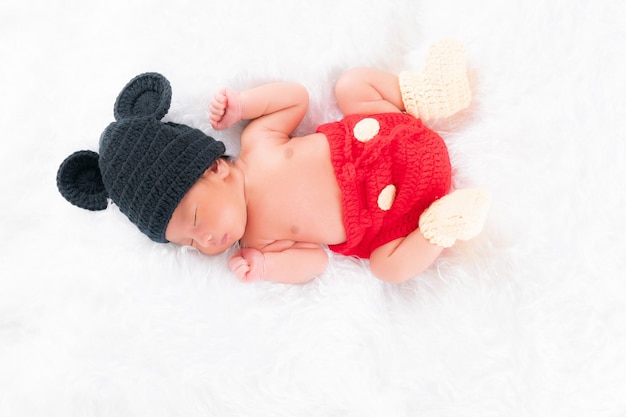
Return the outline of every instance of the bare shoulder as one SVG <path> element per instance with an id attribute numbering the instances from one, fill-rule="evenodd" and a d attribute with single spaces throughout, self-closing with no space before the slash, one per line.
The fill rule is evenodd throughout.
<path id="1" fill-rule="evenodd" d="M 242 131 L 241 138 L 241 155 L 248 154 L 265 153 L 275 151 L 276 148 L 287 143 L 290 139 L 288 136 L 276 131 L 269 130 L 250 124 Z"/>

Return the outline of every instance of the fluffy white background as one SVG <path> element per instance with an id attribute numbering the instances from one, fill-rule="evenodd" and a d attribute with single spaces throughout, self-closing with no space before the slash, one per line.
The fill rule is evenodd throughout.
<path id="1" fill-rule="evenodd" d="M 4 0 L 0 6 L 0 125 L 2 148 L 0 155 L 0 416 L 626 416 L 626 308 L 624 190 L 626 155 L 626 4 L 621 0 L 482 0 L 467 2 L 446 0 L 142 1 Z M 481 185 L 491 190 L 495 202 L 483 235 L 447 251 L 427 273 L 403 285 L 384 285 L 369 274 L 364 263 L 335 256 L 327 273 L 307 286 L 238 283 L 227 271 L 225 257 L 209 258 L 181 248 L 151 243 L 113 207 L 95 214 L 70 206 L 56 191 L 55 176 L 59 162 L 76 149 L 96 149 L 100 133 L 111 120 L 114 97 L 128 80 L 142 71 L 161 71 L 173 84 L 173 101 L 169 118 L 213 133 L 205 119 L 206 104 L 213 91 L 222 86 L 245 88 L 268 80 L 299 80 L 311 90 L 311 106 L 301 130 L 338 116 L 331 92 L 338 74 L 353 65 L 370 65 L 393 71 L 419 67 L 427 45 L 448 35 L 462 39 L 468 48 L 475 94 L 471 109 L 438 127 L 450 146 L 456 186 Z M 218 134 L 236 154 L 238 131 Z"/>

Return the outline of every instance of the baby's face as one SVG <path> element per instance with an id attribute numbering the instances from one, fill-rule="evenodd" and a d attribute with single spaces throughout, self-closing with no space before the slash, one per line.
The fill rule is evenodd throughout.
<path id="1" fill-rule="evenodd" d="M 231 181 L 225 181 L 229 176 L 230 164 L 220 159 L 213 167 L 206 171 L 203 175 L 192 187 L 183 198 L 174 212 L 166 230 L 165 238 L 171 242 L 183 245 L 193 246 L 203 253 L 211 255 L 222 253 L 227 250 L 243 236 L 246 223 L 246 212 L 245 199 L 234 189 Z"/>

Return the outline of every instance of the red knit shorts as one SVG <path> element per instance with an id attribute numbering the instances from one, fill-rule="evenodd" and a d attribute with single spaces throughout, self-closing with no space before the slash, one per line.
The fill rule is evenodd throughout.
<path id="1" fill-rule="evenodd" d="M 417 229 L 420 215 L 432 202 L 448 193 L 451 185 L 451 169 L 447 147 L 438 134 L 424 126 L 420 120 L 403 113 L 389 113 L 373 115 L 351 115 L 340 121 L 322 125 L 316 130 L 326 135 L 330 145 L 332 162 L 338 183 L 342 191 L 343 216 L 347 239 L 343 244 L 328 246 L 332 250 L 341 254 L 369 258 L 373 250 L 386 243 L 404 236 Z"/>

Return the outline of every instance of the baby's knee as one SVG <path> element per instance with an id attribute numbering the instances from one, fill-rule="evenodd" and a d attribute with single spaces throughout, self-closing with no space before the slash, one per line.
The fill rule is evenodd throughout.
<path id="1" fill-rule="evenodd" d="M 370 256 L 370 270 L 373 275 L 380 280 L 392 283 L 400 283 L 410 279 L 415 275 L 405 272 L 395 264 L 393 257 L 390 257 L 382 253 L 376 253 L 376 251 Z"/>
<path id="2" fill-rule="evenodd" d="M 393 280 L 394 276 L 390 273 L 388 268 L 381 263 L 378 259 L 374 258 L 370 258 L 370 270 L 373 275 L 377 278 L 383 281 L 390 282 L 398 282 Z"/>
<path id="3" fill-rule="evenodd" d="M 376 277 L 387 282 L 398 283 L 412 279 L 429 268 L 443 251 L 442 247 L 429 243 L 422 235 L 418 228 L 405 238 L 400 238 L 390 242 L 374 250 L 370 257 L 370 270 Z"/>
<path id="4" fill-rule="evenodd" d="M 359 86 L 363 84 L 364 78 L 364 74 L 365 68 L 357 67 L 348 70 L 343 73 L 337 81 L 335 85 L 335 96 L 343 96 L 352 92 Z"/>

